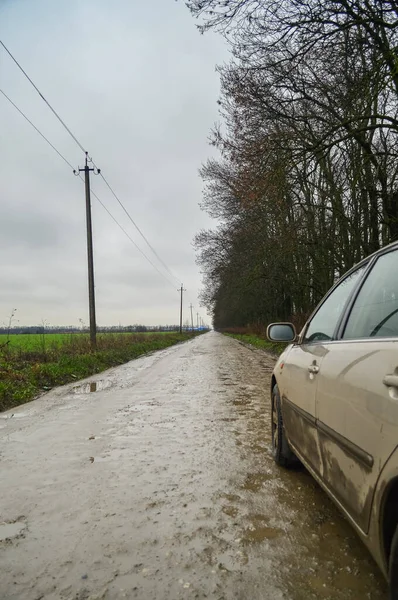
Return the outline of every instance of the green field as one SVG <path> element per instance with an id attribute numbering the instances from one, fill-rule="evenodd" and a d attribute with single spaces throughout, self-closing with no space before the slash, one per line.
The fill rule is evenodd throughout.
<path id="1" fill-rule="evenodd" d="M 49 349 L 73 342 L 77 340 L 89 340 L 89 333 L 48 333 L 42 334 L 12 334 L 8 336 L 5 334 L 0 334 L 0 351 L 7 346 L 11 349 L 19 349 L 29 351 L 40 351 L 44 349 Z M 171 335 L 177 333 L 165 331 L 163 332 L 145 332 L 137 334 L 125 333 L 101 333 L 97 334 L 97 339 L 100 340 L 106 338 L 110 339 L 113 336 L 128 335 L 142 335 L 146 336 L 153 335 Z"/>
<path id="2" fill-rule="evenodd" d="M 87 334 L 80 334 L 50 333 L 48 334 L 13 334 L 8 337 L 9 342 L 7 343 L 7 335 L 5 334 L 0 335 L 0 348 L 3 348 L 7 345 L 11 348 L 18 348 L 26 350 L 33 350 L 40 349 L 44 346 L 58 346 L 70 340 L 72 336 L 87 336 Z"/>

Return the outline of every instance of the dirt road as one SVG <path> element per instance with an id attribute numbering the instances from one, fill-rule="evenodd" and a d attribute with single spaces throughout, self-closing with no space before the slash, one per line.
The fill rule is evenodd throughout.
<path id="1" fill-rule="evenodd" d="M 386 599 L 386 587 L 371 558 L 332 504 L 304 470 L 295 473 L 280 470 L 270 456 L 269 379 L 274 361 L 263 352 L 245 347 L 234 340 L 212 332 L 184 344 L 132 362 L 90 379 L 91 383 L 60 388 L 31 403 L 0 415 L 0 449 L 1 479 L 0 508 L 0 600 L 117 600 L 124 598 L 151 600 L 205 599 L 230 600 Z"/>

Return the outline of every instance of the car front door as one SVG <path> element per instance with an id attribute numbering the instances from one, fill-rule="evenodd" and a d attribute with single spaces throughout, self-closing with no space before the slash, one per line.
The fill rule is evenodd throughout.
<path id="1" fill-rule="evenodd" d="M 316 415 L 323 467 L 323 479 L 330 490 L 362 530 L 367 532 L 375 485 L 381 469 L 398 443 L 398 251 L 394 250 L 379 256 L 363 283 L 345 321 L 341 326 L 341 333 L 338 340 L 329 345 L 317 377 Z"/>
<path id="2" fill-rule="evenodd" d="M 298 455 L 300 455 L 315 472 L 322 476 L 322 461 L 316 425 L 316 388 L 318 381 L 318 375 L 323 361 L 328 352 L 328 343 L 333 339 L 344 309 L 364 269 L 360 268 L 340 282 L 336 286 L 321 304 L 305 328 L 298 344 L 293 345 L 284 362 L 283 369 L 282 407 L 284 426 L 289 442 Z"/>

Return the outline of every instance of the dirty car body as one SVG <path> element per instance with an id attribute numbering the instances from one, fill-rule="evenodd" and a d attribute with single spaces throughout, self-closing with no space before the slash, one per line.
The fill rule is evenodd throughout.
<path id="1" fill-rule="evenodd" d="M 276 461 L 288 467 L 297 456 L 350 521 L 390 582 L 391 598 L 398 598 L 398 243 L 394 243 L 360 262 L 338 281 L 320 303 L 298 336 L 291 324 L 273 324 L 268 327 L 268 338 L 274 341 L 293 341 L 279 358 L 273 373 L 271 394 L 272 404 L 273 453 Z"/>

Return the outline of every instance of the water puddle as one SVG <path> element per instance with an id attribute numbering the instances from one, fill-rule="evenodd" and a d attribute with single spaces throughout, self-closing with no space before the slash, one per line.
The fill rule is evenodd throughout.
<path id="1" fill-rule="evenodd" d="M 23 418 L 30 415 L 29 414 L 28 412 L 17 412 L 11 414 L 1 415 L 0 418 L 5 420 L 13 418 Z"/>
<path id="2" fill-rule="evenodd" d="M 263 473 L 257 473 L 253 474 L 248 474 L 244 483 L 241 487 L 246 490 L 254 492 L 258 492 L 263 486 L 267 482 L 271 479 L 271 475 Z"/>
<path id="3" fill-rule="evenodd" d="M 237 507 L 233 506 L 223 506 L 222 509 L 223 513 L 227 515 L 228 516 L 235 518 L 238 514 L 239 511 Z"/>
<path id="4" fill-rule="evenodd" d="M 21 534 L 26 527 L 25 523 L 21 521 L 10 523 L 3 522 L 5 523 L 0 523 L 0 541 L 5 541 L 5 540 L 17 537 Z"/>
<path id="5" fill-rule="evenodd" d="M 73 393 L 78 394 L 86 394 L 95 392 L 103 390 L 108 388 L 112 386 L 112 381 L 104 379 L 105 380 L 92 381 L 73 388 Z"/>
<path id="6" fill-rule="evenodd" d="M 245 533 L 242 537 L 242 541 L 245 543 L 260 543 L 266 540 L 270 540 L 279 537 L 284 534 L 284 531 L 280 529 L 262 525 L 251 528 L 245 531 Z"/>

